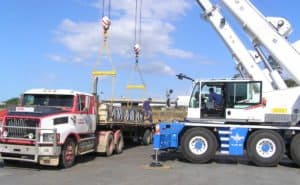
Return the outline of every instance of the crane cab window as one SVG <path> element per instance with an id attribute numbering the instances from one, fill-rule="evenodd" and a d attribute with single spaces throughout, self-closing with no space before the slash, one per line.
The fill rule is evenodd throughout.
<path id="1" fill-rule="evenodd" d="M 259 81 L 212 81 L 206 82 L 197 83 L 194 87 L 193 91 L 190 98 L 189 107 L 193 109 L 200 108 L 201 118 L 225 118 L 225 111 L 227 108 L 234 109 L 243 109 L 254 105 L 261 104 L 262 96 L 262 83 Z"/>
<path id="2" fill-rule="evenodd" d="M 200 89 L 200 85 L 198 82 L 194 87 L 192 94 L 190 98 L 189 104 L 189 108 L 199 108 L 199 103 Z"/>
<path id="3" fill-rule="evenodd" d="M 261 86 L 262 86 L 261 82 L 237 82 L 233 83 L 228 83 L 226 89 L 227 89 L 226 93 L 227 95 L 226 100 L 228 109 L 229 108 L 246 108 L 261 103 L 261 97 L 262 91 Z"/>
<path id="4" fill-rule="evenodd" d="M 201 89 L 201 112 L 202 117 L 208 118 L 212 117 L 216 118 L 217 117 L 224 117 L 225 108 L 225 95 L 224 91 L 225 87 L 225 83 L 223 82 L 206 82 L 202 84 Z"/>

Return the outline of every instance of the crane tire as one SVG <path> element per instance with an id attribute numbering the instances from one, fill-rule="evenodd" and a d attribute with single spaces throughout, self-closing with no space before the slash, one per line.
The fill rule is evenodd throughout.
<path id="1" fill-rule="evenodd" d="M 195 163 L 205 163 L 209 162 L 213 158 L 216 153 L 218 142 L 215 135 L 214 136 L 213 132 L 205 128 L 192 128 L 187 130 L 186 130 L 182 137 L 181 138 L 181 147 L 184 158 L 190 162 Z"/>
<path id="2" fill-rule="evenodd" d="M 256 131 L 250 135 L 247 141 L 247 154 L 249 158 L 254 164 L 258 166 L 269 167 L 276 166 L 283 157 L 285 150 L 285 144 L 283 139 L 280 134 L 274 131 L 270 130 L 259 130 L 257 131 Z"/>
<path id="3" fill-rule="evenodd" d="M 290 155 L 292 160 L 299 166 L 300 166 L 300 133 L 299 133 L 293 137 L 291 142 L 290 149 Z"/>

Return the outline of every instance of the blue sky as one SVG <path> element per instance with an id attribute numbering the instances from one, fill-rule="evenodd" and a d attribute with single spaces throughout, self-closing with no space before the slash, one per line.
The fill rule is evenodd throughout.
<path id="1" fill-rule="evenodd" d="M 100 57 L 99 51 L 102 44 L 102 31 L 99 21 L 102 15 L 99 0 L 28 0 L 24 1 L 14 0 L 2 0 L 0 5 L 1 53 L 0 57 L 1 67 L 0 82 L 1 86 L 0 101 L 17 96 L 25 90 L 32 88 L 56 88 L 71 89 L 90 92 L 92 87 L 91 72 L 95 68 L 100 69 L 109 68 L 109 61 L 104 57 Z M 200 17 L 201 10 L 194 0 L 143 0 L 143 15 L 140 65 L 148 91 L 129 91 L 124 87 L 129 83 L 140 83 L 137 73 L 132 73 L 133 69 L 134 59 L 132 48 L 134 44 L 134 20 L 135 0 L 112 0 L 112 22 L 110 38 L 109 42 L 113 61 L 118 73 L 115 83 L 114 97 L 145 97 L 164 98 L 166 90 L 171 88 L 175 91 L 173 97 L 180 95 L 186 95 L 191 86 L 190 82 L 177 80 L 174 74 L 183 73 L 196 78 L 220 78 L 231 77 L 236 73 L 234 63 L 227 49 L 211 26 Z M 293 42 L 300 38 L 300 16 L 299 12 L 300 2 L 295 0 L 289 2 L 265 0 L 252 0 L 253 4 L 266 16 L 281 16 L 287 18 L 293 26 L 294 30 L 289 39 Z M 99 84 L 104 98 L 111 97 L 111 78 L 101 79 Z M 230 14 L 223 9 L 226 16 L 237 31 L 242 36 L 244 41 L 249 42 Z M 101 58 L 101 66 L 96 64 Z"/>

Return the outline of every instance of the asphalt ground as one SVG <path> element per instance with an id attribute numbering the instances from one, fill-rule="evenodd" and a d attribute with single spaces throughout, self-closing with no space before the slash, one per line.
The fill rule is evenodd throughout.
<path id="1" fill-rule="evenodd" d="M 87 155 L 79 158 L 77 164 L 71 168 L 67 169 L 59 169 L 52 167 L 45 167 L 28 163 L 23 163 L 17 162 L 9 165 L 5 165 L 0 160 L 0 185 L 61 185 L 130 185 L 209 185 L 294 185 L 299 184 L 300 178 L 300 168 L 288 159 L 283 159 L 281 163 L 276 167 L 267 168 L 263 167 L 257 167 L 250 163 L 246 157 L 233 157 L 217 156 L 211 163 L 205 164 L 192 164 L 185 161 L 180 157 L 180 153 L 174 152 L 161 152 L 160 157 L 163 167 L 159 168 L 153 168 L 149 167 L 154 155 L 151 146 L 131 146 L 124 150 L 122 154 L 109 157 L 91 155 Z"/>

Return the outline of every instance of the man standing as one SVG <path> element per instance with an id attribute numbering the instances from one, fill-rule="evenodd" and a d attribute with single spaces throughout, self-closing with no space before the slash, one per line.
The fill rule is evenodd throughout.
<path id="1" fill-rule="evenodd" d="M 143 106 L 144 120 L 148 120 L 148 121 L 152 122 L 152 109 L 150 105 L 150 104 L 152 100 L 152 98 L 148 98 L 148 100 L 144 101 Z"/>

